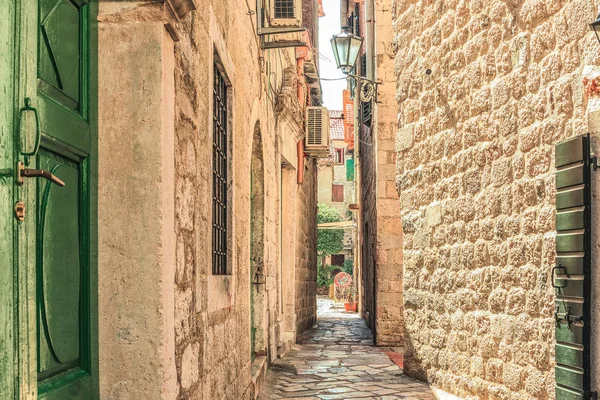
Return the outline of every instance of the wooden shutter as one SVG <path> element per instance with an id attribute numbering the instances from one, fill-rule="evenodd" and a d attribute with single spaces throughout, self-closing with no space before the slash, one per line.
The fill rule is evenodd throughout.
<path id="1" fill-rule="evenodd" d="M 354 158 L 350 158 L 346 160 L 346 180 L 350 182 L 355 180 L 354 179 L 355 170 L 354 165 Z"/>
<path id="2" fill-rule="evenodd" d="M 343 101 L 344 123 L 344 139 L 348 146 L 348 149 L 351 150 L 354 148 L 354 104 L 349 90 L 343 90 Z"/>
<path id="3" fill-rule="evenodd" d="M 556 172 L 556 263 L 552 271 L 553 285 L 556 291 L 555 332 L 556 341 L 555 350 L 556 365 L 555 369 L 556 385 L 556 398 L 563 400 L 580 400 L 594 398 L 590 388 L 590 328 L 591 256 L 591 236 L 590 145 L 589 135 L 576 137 L 560 143 L 555 146 Z"/>
<path id="4" fill-rule="evenodd" d="M 332 202 L 343 202 L 344 200 L 344 187 L 343 185 L 339 185 L 333 184 L 332 187 Z"/>

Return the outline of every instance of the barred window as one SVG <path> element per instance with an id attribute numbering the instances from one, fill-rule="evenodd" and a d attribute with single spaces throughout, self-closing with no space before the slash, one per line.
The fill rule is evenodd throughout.
<path id="1" fill-rule="evenodd" d="M 213 186 L 212 209 L 212 274 L 217 275 L 227 275 L 231 273 L 228 264 L 227 242 L 228 236 L 227 228 L 228 220 L 228 137 L 227 133 L 228 127 L 228 112 L 227 83 L 216 62 L 214 68 L 213 111 Z"/>
<path id="2" fill-rule="evenodd" d="M 274 8 L 275 18 L 294 18 L 294 0 L 274 0 Z"/>

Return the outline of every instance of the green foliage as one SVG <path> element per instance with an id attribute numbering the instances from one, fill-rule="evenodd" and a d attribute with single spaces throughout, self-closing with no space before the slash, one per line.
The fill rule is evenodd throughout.
<path id="1" fill-rule="evenodd" d="M 337 266 L 333 266 L 327 265 L 328 266 L 318 268 L 317 279 L 317 286 L 320 287 L 328 287 L 332 284 L 333 284 L 334 279 L 331 274 L 332 271 L 339 268 Z"/>
<path id="2" fill-rule="evenodd" d="M 317 250 L 319 257 L 322 257 L 340 253 L 343 251 L 343 240 L 344 234 L 343 229 L 320 229 L 318 232 Z M 317 223 L 336 222 L 340 222 L 343 220 L 338 210 L 320 203 L 317 216 Z"/>
<path id="3" fill-rule="evenodd" d="M 342 271 L 347 273 L 352 276 L 353 274 L 353 260 L 351 259 L 345 259 L 342 267 Z"/>

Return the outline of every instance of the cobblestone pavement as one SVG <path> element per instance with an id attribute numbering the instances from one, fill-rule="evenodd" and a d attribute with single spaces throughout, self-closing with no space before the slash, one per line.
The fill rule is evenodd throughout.
<path id="1" fill-rule="evenodd" d="M 259 396 L 260 400 L 275 399 L 379 399 L 436 399 L 427 384 L 404 376 L 401 369 L 390 358 L 397 360 L 402 357 L 389 348 L 374 347 L 371 333 L 363 320 L 355 313 L 346 313 L 342 307 L 325 298 L 318 298 L 318 325 L 298 337 L 298 344 L 283 358 L 272 363 L 268 370 Z"/>

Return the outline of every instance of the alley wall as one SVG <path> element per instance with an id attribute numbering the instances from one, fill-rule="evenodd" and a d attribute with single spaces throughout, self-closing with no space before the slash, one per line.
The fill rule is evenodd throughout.
<path id="1" fill-rule="evenodd" d="M 101 398 L 204 399 L 247 399 L 257 397 L 261 372 L 295 342 L 295 334 L 315 324 L 316 314 L 316 162 L 301 152 L 304 134 L 304 107 L 321 95 L 312 89 L 301 99 L 299 87 L 304 73 L 298 66 L 294 47 L 262 51 L 257 33 L 255 3 L 214 1 L 168 0 L 143 2 L 102 2 L 99 17 L 100 78 L 99 179 L 99 295 L 100 388 Z M 226 88 L 226 120 L 218 121 L 227 133 L 227 273 L 222 275 L 213 273 L 213 171 L 215 119 L 214 81 L 217 73 L 223 76 Z M 290 196 L 282 197 L 282 168 L 286 169 Z M 282 253 L 293 246 L 292 260 L 284 264 Z M 125 219 L 121 214 L 124 203 L 133 205 Z M 293 284 L 282 283 L 284 273 Z M 128 161 L 118 164 L 113 156 Z"/>
<path id="2" fill-rule="evenodd" d="M 434 1 L 393 0 L 394 72 L 397 79 L 398 127 L 396 134 L 397 174 L 404 238 L 405 373 L 431 382 L 434 386 L 466 398 L 554 398 L 554 296 L 550 278 L 555 253 L 554 168 L 554 145 L 559 141 L 587 132 L 586 98 L 582 81 L 584 66 L 600 64 L 599 44 L 587 24 L 596 18 L 597 6 L 592 0 L 506 1 L 460 0 Z"/>
<path id="3" fill-rule="evenodd" d="M 189 38 L 182 40 L 175 53 L 179 66 L 176 75 L 176 164 L 180 173 L 176 176 L 176 206 L 179 267 L 187 269 L 177 276 L 187 277 L 178 283 L 176 295 L 176 352 L 178 376 L 190 385 L 180 387 L 180 398 L 206 398 L 246 398 L 251 390 L 250 307 L 250 290 L 254 290 L 254 324 L 257 328 L 256 352 L 271 361 L 278 356 L 278 346 L 283 339 L 281 295 L 281 268 L 296 268 L 295 280 L 305 296 L 315 290 L 303 281 L 314 278 L 309 272 L 317 263 L 311 257 L 310 239 L 316 234 L 313 208 L 317 205 L 311 191 L 316 191 L 314 165 L 308 162 L 305 169 L 306 188 L 299 194 L 299 209 L 296 214 L 302 218 L 297 227 L 297 242 L 302 252 L 297 255 L 296 265 L 280 265 L 280 223 L 297 224 L 280 215 L 281 150 L 287 135 L 295 137 L 296 133 L 277 128 L 275 107 L 285 70 L 269 69 L 268 63 L 279 57 L 295 63 L 294 49 L 273 50 L 262 52 L 258 49 L 254 17 L 249 17 L 245 2 L 236 2 L 236 6 L 220 1 L 212 1 L 198 9 L 194 19 L 188 21 Z M 210 247 L 205 244 L 211 233 L 211 145 L 212 105 L 212 70 L 215 57 L 219 58 L 231 83 L 233 125 L 232 190 L 232 226 L 234 239 L 231 244 L 233 275 L 225 277 L 211 275 Z M 261 158 L 263 176 L 252 176 L 252 184 L 262 180 L 264 196 L 253 201 L 264 201 L 263 215 L 251 215 L 250 202 L 251 183 L 250 170 L 252 158 Z M 263 268 L 262 275 L 250 270 L 251 218 L 261 218 L 262 232 L 263 259 L 251 261 Z M 314 304 L 300 300 L 301 309 L 295 310 L 299 332 L 312 324 L 316 311 Z M 198 378 L 187 378 L 195 368 L 193 364 L 198 365 Z M 265 69 L 276 75 L 272 82 L 263 73 Z M 259 148 L 252 145 L 255 140 L 261 140 Z"/>

